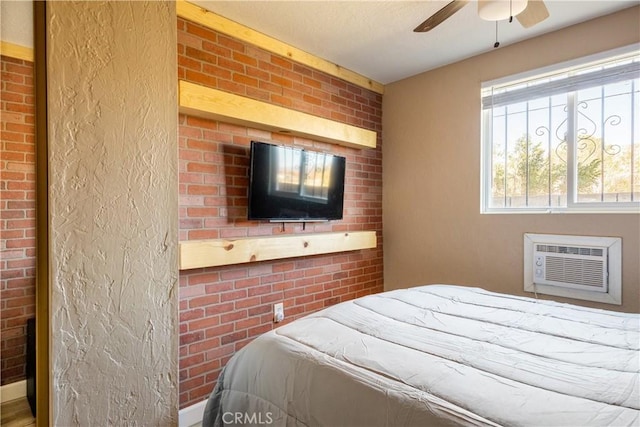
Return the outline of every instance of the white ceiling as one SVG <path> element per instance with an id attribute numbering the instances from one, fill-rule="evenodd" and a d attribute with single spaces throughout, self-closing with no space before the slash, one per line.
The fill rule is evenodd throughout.
<path id="1" fill-rule="evenodd" d="M 446 21 L 428 33 L 413 33 L 413 29 L 432 14 L 448 3 L 448 1 L 431 0 L 415 1 L 336 0 L 260 1 L 231 0 L 223 1 L 191 0 L 192 2 L 227 18 L 368 77 L 384 84 L 396 81 L 437 67 L 492 50 L 495 39 L 495 23 L 481 20 L 477 15 L 477 4 L 470 3 Z M 545 0 L 551 16 L 547 20 L 529 29 L 522 28 L 516 19 L 511 25 L 505 21 L 499 23 L 499 42 L 504 46 L 629 7 L 637 5 L 638 1 L 607 0 L 603 1 Z"/>
<path id="2" fill-rule="evenodd" d="M 399 0 L 323 0 L 254 1 L 238 0 L 213 1 L 207 0 L 189 0 L 199 5 L 237 22 L 385 84 L 405 78 L 437 67 L 492 50 L 495 39 L 495 24 L 479 19 L 475 3 L 469 4 L 446 21 L 428 33 L 414 33 L 412 29 L 449 2 L 438 0 L 409 1 Z M 545 21 L 527 30 L 523 29 L 515 19 L 513 24 L 499 22 L 499 40 L 503 46 L 636 5 L 639 0 L 545 0 L 551 16 Z M 31 1 L 0 0 L 0 36 L 2 40 L 26 46 L 32 46 L 32 18 Z"/>
<path id="3" fill-rule="evenodd" d="M 27 47 L 33 47 L 33 6 L 31 1 L 0 0 L 0 40 Z"/>

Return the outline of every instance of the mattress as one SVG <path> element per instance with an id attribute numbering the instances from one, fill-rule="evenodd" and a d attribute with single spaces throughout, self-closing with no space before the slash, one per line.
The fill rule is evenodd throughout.
<path id="1" fill-rule="evenodd" d="M 490 292 L 477 288 L 442 285 L 431 285 L 372 295 L 336 305 L 278 328 L 261 336 L 233 356 L 222 372 L 205 410 L 203 425 L 350 426 L 520 425 L 527 426 L 640 426 L 640 315 L 614 312 Z"/>

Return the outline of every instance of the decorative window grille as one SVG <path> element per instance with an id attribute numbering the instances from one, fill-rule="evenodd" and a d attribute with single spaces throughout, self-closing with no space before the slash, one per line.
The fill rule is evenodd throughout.
<path id="1" fill-rule="evenodd" d="M 483 212 L 544 211 L 638 211 L 640 207 L 640 54 L 637 46 L 626 52 L 595 61 L 584 60 L 581 64 L 556 69 L 525 78 L 512 77 L 507 81 L 484 84 L 482 91 L 483 125 Z"/>

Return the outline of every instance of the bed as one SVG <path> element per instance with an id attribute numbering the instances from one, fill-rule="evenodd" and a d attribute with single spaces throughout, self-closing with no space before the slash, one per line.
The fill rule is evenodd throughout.
<path id="1" fill-rule="evenodd" d="M 237 353 L 224 368 L 205 409 L 203 425 L 349 426 L 521 425 L 532 426 L 640 426 L 640 315 L 614 312 L 490 292 L 477 288 L 443 285 L 430 285 L 368 296 L 331 307 L 278 328 L 261 336 Z"/>

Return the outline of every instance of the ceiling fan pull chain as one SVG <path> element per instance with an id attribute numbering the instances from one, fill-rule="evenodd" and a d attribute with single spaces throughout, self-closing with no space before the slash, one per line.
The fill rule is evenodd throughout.
<path id="1" fill-rule="evenodd" d="M 513 0 L 510 0 L 509 4 L 510 6 L 510 12 L 509 23 L 512 23 L 513 19 Z"/>
<path id="2" fill-rule="evenodd" d="M 495 40 L 496 40 L 493 47 L 496 48 L 498 48 L 500 44 L 498 40 L 498 21 L 495 21 Z"/>

